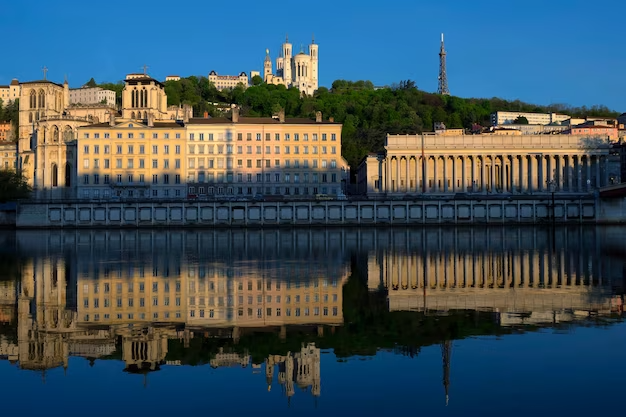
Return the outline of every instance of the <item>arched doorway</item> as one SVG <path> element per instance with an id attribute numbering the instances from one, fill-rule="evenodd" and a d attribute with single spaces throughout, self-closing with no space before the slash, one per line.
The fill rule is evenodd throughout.
<path id="1" fill-rule="evenodd" d="M 57 187 L 58 185 L 58 169 L 57 164 L 52 164 L 52 185 L 53 187 Z"/>
<path id="2" fill-rule="evenodd" d="M 71 165 L 70 163 L 66 163 L 65 166 L 65 187 L 71 187 Z"/>

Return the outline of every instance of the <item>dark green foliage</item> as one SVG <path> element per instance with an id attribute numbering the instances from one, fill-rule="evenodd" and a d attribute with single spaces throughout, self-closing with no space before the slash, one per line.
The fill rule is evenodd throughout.
<path id="1" fill-rule="evenodd" d="M 97 85 L 97 84 L 93 77 L 84 85 L 87 87 L 96 87 Z"/>
<path id="2" fill-rule="evenodd" d="M 529 123 L 528 119 L 527 118 L 523 116 L 518 116 L 513 122 L 513 124 L 519 124 L 528 125 Z"/>
<path id="3" fill-rule="evenodd" d="M 15 171 L 10 169 L 0 169 L 0 203 L 4 203 L 10 201 L 14 201 L 27 198 L 30 196 L 30 188 L 25 179 L 22 175 Z"/>
<path id="4" fill-rule="evenodd" d="M 124 82 L 120 81 L 116 83 L 104 83 L 97 85 L 103 89 L 115 91 L 116 95 L 116 103 L 117 105 L 121 105 L 122 90 L 123 90 L 124 86 Z"/>
<path id="5" fill-rule="evenodd" d="M 566 113 L 575 116 L 600 116 L 615 117 L 619 114 L 601 106 L 575 108 L 559 104 L 548 106 L 538 106 L 517 101 L 508 101 L 496 98 L 488 99 L 467 99 L 451 96 L 446 96 L 420 91 L 412 80 L 404 80 L 389 87 L 377 88 L 369 81 L 358 81 L 336 80 L 330 89 L 321 86 L 314 96 L 301 97 L 298 89 L 264 84 L 259 76 L 252 80 L 252 86 L 247 89 L 240 87 L 219 92 L 205 77 L 190 77 L 175 81 L 167 81 L 166 86 L 168 105 L 193 104 L 195 116 L 202 116 L 206 110 L 211 116 L 219 115 L 215 105 L 222 105 L 226 108 L 231 104 L 240 105 L 243 116 L 270 116 L 283 107 L 287 117 L 314 117 L 315 111 L 321 111 L 325 119 L 332 117 L 338 122 L 343 123 L 342 142 L 342 154 L 354 169 L 368 152 L 382 151 L 386 134 L 402 134 L 432 131 L 434 123 L 442 122 L 449 128 L 471 128 L 475 124 L 486 126 L 490 124 L 490 114 L 495 111 L 544 112 Z"/>

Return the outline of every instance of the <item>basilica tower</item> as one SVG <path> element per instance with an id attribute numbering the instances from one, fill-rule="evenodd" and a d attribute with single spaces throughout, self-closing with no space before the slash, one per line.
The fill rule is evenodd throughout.
<path id="1" fill-rule="evenodd" d="M 292 45 L 293 44 L 289 43 L 288 35 L 285 42 L 282 46 L 283 74 L 283 78 L 285 82 L 289 85 L 293 82 L 292 69 Z"/>
<path id="2" fill-rule="evenodd" d="M 311 67 L 311 72 L 310 74 L 311 80 L 310 80 L 314 90 L 317 90 L 319 85 L 318 80 L 318 53 L 319 51 L 318 46 L 315 42 L 315 39 L 313 35 L 312 42 L 309 47 L 309 51 Z"/>
<path id="3" fill-rule="evenodd" d="M 268 77 L 272 75 L 272 64 L 269 49 L 266 49 L 266 56 L 264 62 L 264 73 L 263 78 L 266 82 L 268 78 Z"/>

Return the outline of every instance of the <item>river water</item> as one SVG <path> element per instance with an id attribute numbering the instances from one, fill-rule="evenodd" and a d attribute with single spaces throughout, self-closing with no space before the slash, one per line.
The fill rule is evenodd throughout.
<path id="1" fill-rule="evenodd" d="M 626 228 L 581 227 L 509 227 L 433 228 L 359 228 L 177 231 L 151 230 L 0 231 L 0 375 L 6 400 L 3 415 L 197 415 L 231 416 L 251 414 L 281 416 L 387 415 L 394 413 L 436 416 L 600 415 L 622 413 L 626 371 L 626 327 L 623 310 L 626 270 Z"/>

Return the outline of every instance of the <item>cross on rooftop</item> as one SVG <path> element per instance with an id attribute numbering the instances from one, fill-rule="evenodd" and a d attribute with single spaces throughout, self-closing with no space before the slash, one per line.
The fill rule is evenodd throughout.
<path id="1" fill-rule="evenodd" d="M 46 77 L 48 69 L 45 65 L 42 69 L 43 73 L 43 78 L 44 80 L 48 79 Z"/>
<path id="2" fill-rule="evenodd" d="M 147 75 L 147 71 L 148 67 L 149 66 L 145 65 L 143 66 L 144 74 L 145 75 Z"/>

